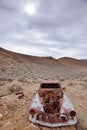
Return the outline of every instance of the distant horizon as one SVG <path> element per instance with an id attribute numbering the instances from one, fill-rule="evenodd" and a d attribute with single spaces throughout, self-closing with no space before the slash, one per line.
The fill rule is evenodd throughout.
<path id="1" fill-rule="evenodd" d="M 73 57 L 65 56 L 56 58 L 52 56 L 47 55 L 49 56 L 44 56 L 34 55 L 23 53 L 15 51 L 10 50 L 6 48 L 0 47 L 0 48 L 5 50 L 8 51 L 19 54 L 21 54 L 29 56 L 41 57 L 48 58 L 52 58 L 58 60 L 56 59 L 66 58 L 70 58 L 78 60 L 87 60 L 87 59 L 80 59 Z"/>

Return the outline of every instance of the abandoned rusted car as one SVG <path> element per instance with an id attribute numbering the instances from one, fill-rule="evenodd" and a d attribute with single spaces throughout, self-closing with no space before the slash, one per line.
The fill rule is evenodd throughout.
<path id="1" fill-rule="evenodd" d="M 29 109 L 29 120 L 34 123 L 37 124 L 39 124 L 43 126 L 54 127 L 69 126 L 73 126 L 77 124 L 77 122 L 76 113 L 72 104 L 70 100 L 63 90 L 63 87 L 62 89 L 60 81 L 45 81 L 40 84 L 40 87 L 33 100 Z"/>

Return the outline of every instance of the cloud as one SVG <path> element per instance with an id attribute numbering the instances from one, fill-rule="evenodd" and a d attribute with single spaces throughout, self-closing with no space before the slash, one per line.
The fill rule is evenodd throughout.
<path id="1" fill-rule="evenodd" d="M 86 15 L 87 9 L 87 1 L 85 0 L 63 0 L 65 1 L 57 0 L 25 0 L 1 0 L 0 3 L 0 46 L 15 51 L 28 54 L 43 56 L 52 56 L 57 58 L 63 56 L 69 56 L 77 58 L 86 58 L 87 54 L 86 49 L 87 51 L 87 13 Z M 27 14 L 24 9 L 26 4 L 30 4 L 29 3 L 35 4 L 36 10 L 35 14 L 31 15 Z"/>

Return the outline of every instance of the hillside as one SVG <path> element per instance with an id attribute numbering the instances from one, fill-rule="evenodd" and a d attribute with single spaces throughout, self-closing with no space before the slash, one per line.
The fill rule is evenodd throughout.
<path id="1" fill-rule="evenodd" d="M 38 81 L 38 77 L 42 77 L 40 78 L 45 79 L 47 75 L 47 78 L 51 79 L 55 78 L 54 79 L 60 78 L 58 79 L 65 79 L 69 78 L 73 76 L 74 77 L 78 77 L 78 75 L 83 76 L 85 75 L 81 72 L 81 68 L 85 69 L 87 68 L 87 64 L 85 62 L 76 60 L 77 59 L 67 58 L 62 58 L 57 60 L 51 57 L 41 57 L 26 55 L 20 54 L 5 50 L 6 49 L 0 48 L 0 59 L 1 77 L 11 77 L 12 75 L 16 77 L 16 76 L 19 77 L 21 76 L 21 73 L 24 73 L 26 77 L 33 77 L 34 74 L 36 78 Z M 29 72 L 30 74 L 30 75 L 28 74 Z M 33 81 L 33 78 L 32 79 Z"/>
<path id="2" fill-rule="evenodd" d="M 43 80 L 61 80 L 62 86 L 62 87 L 66 87 L 66 89 L 65 93 L 68 95 L 72 102 L 76 110 L 79 123 L 78 128 L 79 126 L 79 130 L 87 130 L 87 79 L 87 63 L 84 61 L 71 58 L 64 57 L 59 59 L 55 59 L 51 57 L 40 57 L 20 54 L 9 51 L 2 48 L 0 48 L 0 130 L 50 130 L 50 128 L 43 127 L 35 125 L 29 122 L 28 115 L 29 117 L 29 107 L 34 96 L 36 92 L 39 88 L 40 82 Z M 16 87 L 19 89 L 23 92 L 22 95 L 18 95 L 11 91 L 10 92 L 10 88 L 14 88 Z M 60 128 L 54 128 L 51 130 L 74 130 L 72 127 L 72 129 L 67 127 L 66 129 Z"/>
<path id="3" fill-rule="evenodd" d="M 29 63 L 29 62 L 32 63 L 46 65 L 53 65 L 57 64 L 58 65 L 62 65 L 57 63 L 59 62 L 56 62 L 56 59 L 48 57 L 47 58 L 45 57 L 41 57 L 35 56 L 27 55 L 16 53 L 6 50 L 2 48 L 0 48 L 0 57 L 5 59 L 5 57 L 7 61 L 11 60 L 19 63 L 26 63 L 24 62 Z"/>
<path id="4" fill-rule="evenodd" d="M 79 67 L 83 68 L 81 67 L 87 68 L 87 64 L 86 60 L 80 60 L 68 57 L 63 57 L 59 59 L 58 58 L 58 62 L 59 62 L 64 65 L 69 65 L 74 67 L 78 67 L 81 68 Z"/>

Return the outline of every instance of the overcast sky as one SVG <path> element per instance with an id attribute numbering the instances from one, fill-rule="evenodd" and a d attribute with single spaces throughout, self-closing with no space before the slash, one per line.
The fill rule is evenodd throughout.
<path id="1" fill-rule="evenodd" d="M 51 56 L 57 58 L 63 57 L 66 56 L 80 59 L 82 58 L 87 59 L 87 0 L 0 0 L 0 47 L 2 47 L 16 52 L 20 52 L 25 54 L 41 56 Z"/>

